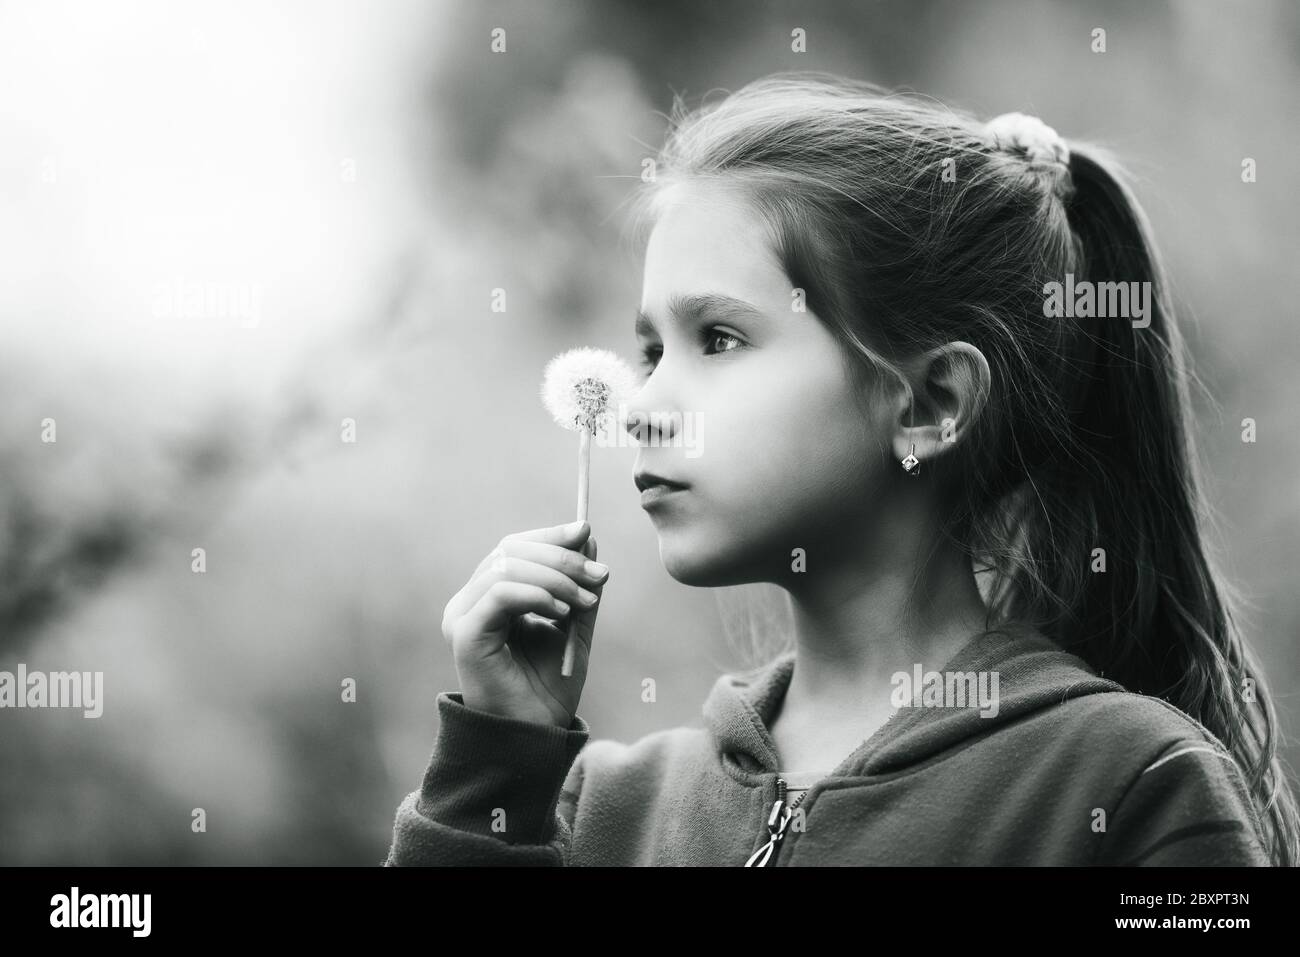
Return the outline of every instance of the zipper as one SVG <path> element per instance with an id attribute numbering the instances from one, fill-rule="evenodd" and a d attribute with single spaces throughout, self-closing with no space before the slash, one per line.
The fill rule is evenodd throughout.
<path id="1" fill-rule="evenodd" d="M 744 867 L 766 867 L 776 853 L 779 846 L 784 839 L 791 818 L 795 810 L 812 789 L 806 790 L 792 804 L 786 805 L 787 782 L 778 775 L 776 782 L 777 786 L 777 798 L 770 811 L 766 825 L 768 833 L 767 842 L 756 850 L 746 862 Z"/>

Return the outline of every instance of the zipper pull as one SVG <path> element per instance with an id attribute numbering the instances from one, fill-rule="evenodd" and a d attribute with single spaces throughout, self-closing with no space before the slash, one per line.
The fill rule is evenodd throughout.
<path id="1" fill-rule="evenodd" d="M 783 779 L 777 778 L 778 796 L 772 807 L 766 826 L 769 834 L 767 842 L 756 850 L 746 862 L 745 867 L 759 867 L 766 866 L 783 838 L 792 813 L 785 803 L 786 783 Z"/>

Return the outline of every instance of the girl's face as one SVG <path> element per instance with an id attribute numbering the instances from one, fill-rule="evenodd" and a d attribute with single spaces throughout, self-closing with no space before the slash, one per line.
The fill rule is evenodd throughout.
<path id="1" fill-rule="evenodd" d="M 648 376 L 630 402 L 628 428 L 639 441 L 635 470 L 685 484 L 686 488 L 642 503 L 659 534 L 660 556 L 668 572 L 681 583 L 705 586 L 788 580 L 799 549 L 805 549 L 807 567 L 826 569 L 833 555 L 869 535 L 883 502 L 883 470 L 888 462 L 890 417 L 884 409 L 865 418 L 839 343 L 812 312 L 795 310 L 795 291 L 774 255 L 764 225 L 733 191 L 689 191 L 679 184 L 671 189 L 647 244 L 637 336 Z"/>

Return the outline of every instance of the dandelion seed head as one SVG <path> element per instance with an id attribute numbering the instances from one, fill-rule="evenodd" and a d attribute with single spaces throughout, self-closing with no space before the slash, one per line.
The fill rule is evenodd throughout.
<path id="1" fill-rule="evenodd" d="M 619 402 L 628 400 L 637 387 L 637 377 L 631 366 L 611 351 L 580 347 L 555 355 L 546 366 L 541 391 L 542 401 L 557 423 L 566 429 L 596 431 L 606 415 L 611 414 Z"/>

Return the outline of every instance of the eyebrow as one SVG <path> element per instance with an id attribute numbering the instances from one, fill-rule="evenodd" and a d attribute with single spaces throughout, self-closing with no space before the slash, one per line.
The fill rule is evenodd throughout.
<path id="1" fill-rule="evenodd" d="M 668 305 L 670 314 L 677 322 L 682 324 L 698 320 L 708 316 L 716 317 L 733 316 L 763 319 L 764 315 L 755 305 L 736 298 L 716 293 L 689 294 L 669 296 Z M 655 323 L 648 313 L 638 309 L 636 314 L 635 331 L 637 336 L 651 335 L 655 330 Z"/>

